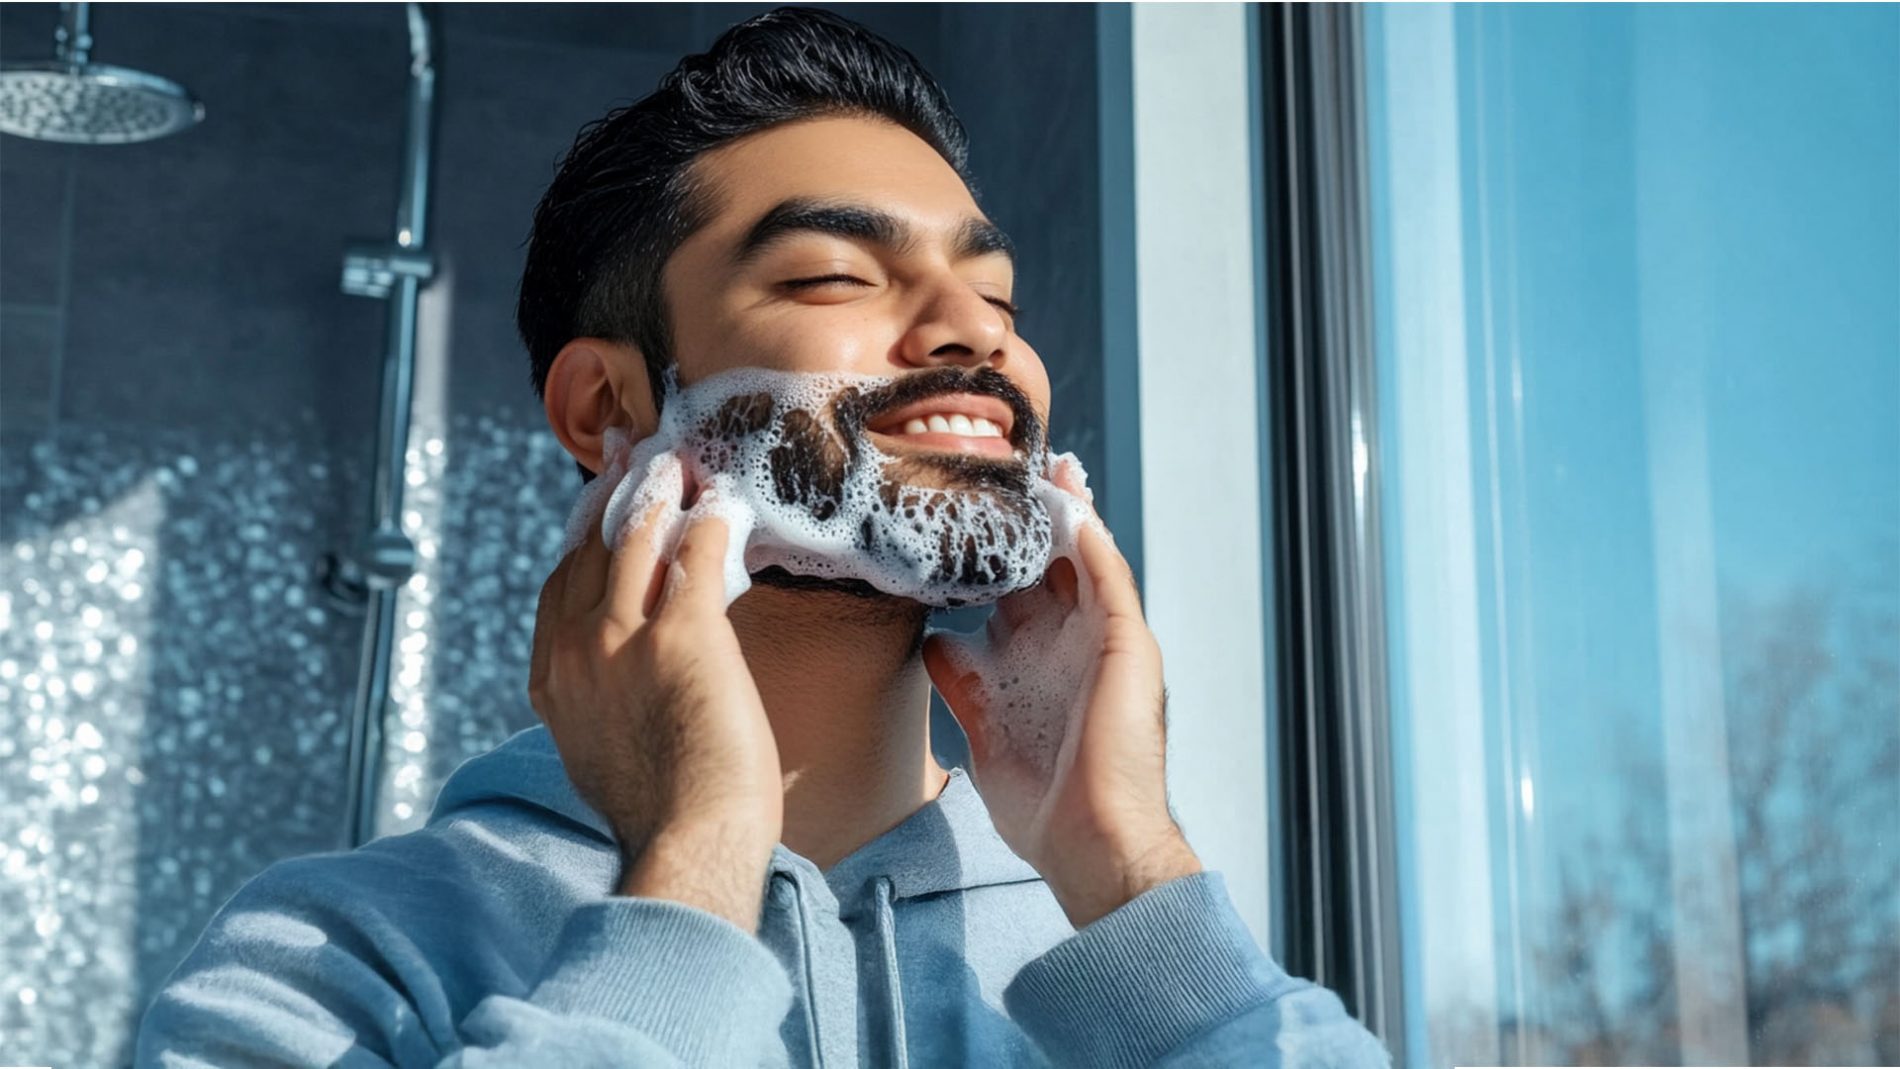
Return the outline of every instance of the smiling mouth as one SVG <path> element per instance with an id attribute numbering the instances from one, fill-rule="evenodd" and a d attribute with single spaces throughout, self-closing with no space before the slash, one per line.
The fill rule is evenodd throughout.
<path id="1" fill-rule="evenodd" d="M 885 411 L 867 424 L 866 432 L 902 451 L 952 452 L 994 457 L 1010 457 L 1018 454 L 1011 435 L 1016 428 L 1015 414 L 1008 403 L 999 397 L 967 392 L 940 394 Z"/>
<path id="2" fill-rule="evenodd" d="M 867 430 L 867 434 L 876 439 L 879 448 L 894 454 L 917 453 L 957 453 L 988 457 L 1006 458 L 1019 456 L 1018 452 L 1004 437 L 964 435 L 953 432 L 926 431 L 907 431 L 897 434 Z"/>

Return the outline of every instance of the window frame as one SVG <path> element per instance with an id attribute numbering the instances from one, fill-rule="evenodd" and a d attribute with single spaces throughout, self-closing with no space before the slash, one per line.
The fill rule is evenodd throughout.
<path id="1" fill-rule="evenodd" d="M 1249 7 L 1258 112 L 1263 324 L 1264 500 L 1270 510 L 1271 638 L 1275 705 L 1272 764 L 1278 827 L 1270 830 L 1275 879 L 1275 953 L 1289 971 L 1327 986 L 1406 1065 L 1390 706 L 1388 697 L 1381 539 L 1376 364 L 1370 284 L 1369 202 L 1361 14 L 1353 5 L 1276 3 Z"/>

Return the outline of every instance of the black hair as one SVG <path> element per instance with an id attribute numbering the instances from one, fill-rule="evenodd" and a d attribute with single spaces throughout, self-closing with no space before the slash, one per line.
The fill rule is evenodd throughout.
<path id="1" fill-rule="evenodd" d="M 656 405 L 663 403 L 666 373 L 673 360 L 661 286 L 662 268 L 675 250 L 711 218 L 717 192 L 694 178 L 691 166 L 698 155 L 727 142 L 787 121 L 831 115 L 858 115 L 885 119 L 908 129 L 933 147 L 975 191 L 967 169 L 967 135 L 941 88 L 913 54 L 843 17 L 811 7 L 782 7 L 731 26 L 705 52 L 684 57 L 651 94 L 584 126 L 535 210 L 517 304 L 517 327 L 529 354 L 534 392 L 542 397 L 553 359 L 573 337 L 594 336 L 636 346 L 644 357 Z M 596 475 L 577 460 L 584 484 Z"/>

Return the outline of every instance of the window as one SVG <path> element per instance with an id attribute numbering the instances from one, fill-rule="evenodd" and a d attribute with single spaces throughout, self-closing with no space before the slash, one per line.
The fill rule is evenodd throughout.
<path id="1" fill-rule="evenodd" d="M 1411 1064 L 1900 1064 L 1900 431 L 1900 16 L 1894 7 L 1396 5 L 1363 9 L 1363 68 L 1376 394 L 1373 466 L 1379 526 L 1406 1063 Z"/>

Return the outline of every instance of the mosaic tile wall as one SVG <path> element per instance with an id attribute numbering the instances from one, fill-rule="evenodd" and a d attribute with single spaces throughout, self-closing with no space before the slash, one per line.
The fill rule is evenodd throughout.
<path id="1" fill-rule="evenodd" d="M 0 809 L 0 938 L 9 968 L 0 982 L 0 1033 L 7 1047 L 65 1064 L 109 1064 L 140 1002 L 192 944 L 212 908 L 274 859 L 347 846 L 345 764 L 363 613 L 334 604 L 315 581 L 325 541 L 310 503 L 363 489 L 349 471 L 363 462 L 285 446 L 314 439 L 309 425 L 299 433 L 208 441 L 180 434 L 74 444 L 51 438 L 32 447 L 30 463 L 0 466 L 0 548 L 7 556 L 0 600 L 0 782 L 16 785 Z M 572 486 L 557 476 L 566 454 L 545 430 L 476 416 L 415 440 L 405 524 L 424 556 L 399 602 L 400 637 L 389 719 L 379 834 L 419 827 L 441 782 L 454 767 L 536 720 L 523 694 L 535 597 L 555 555 Z M 513 481 L 495 475 L 547 471 L 548 479 Z"/>

